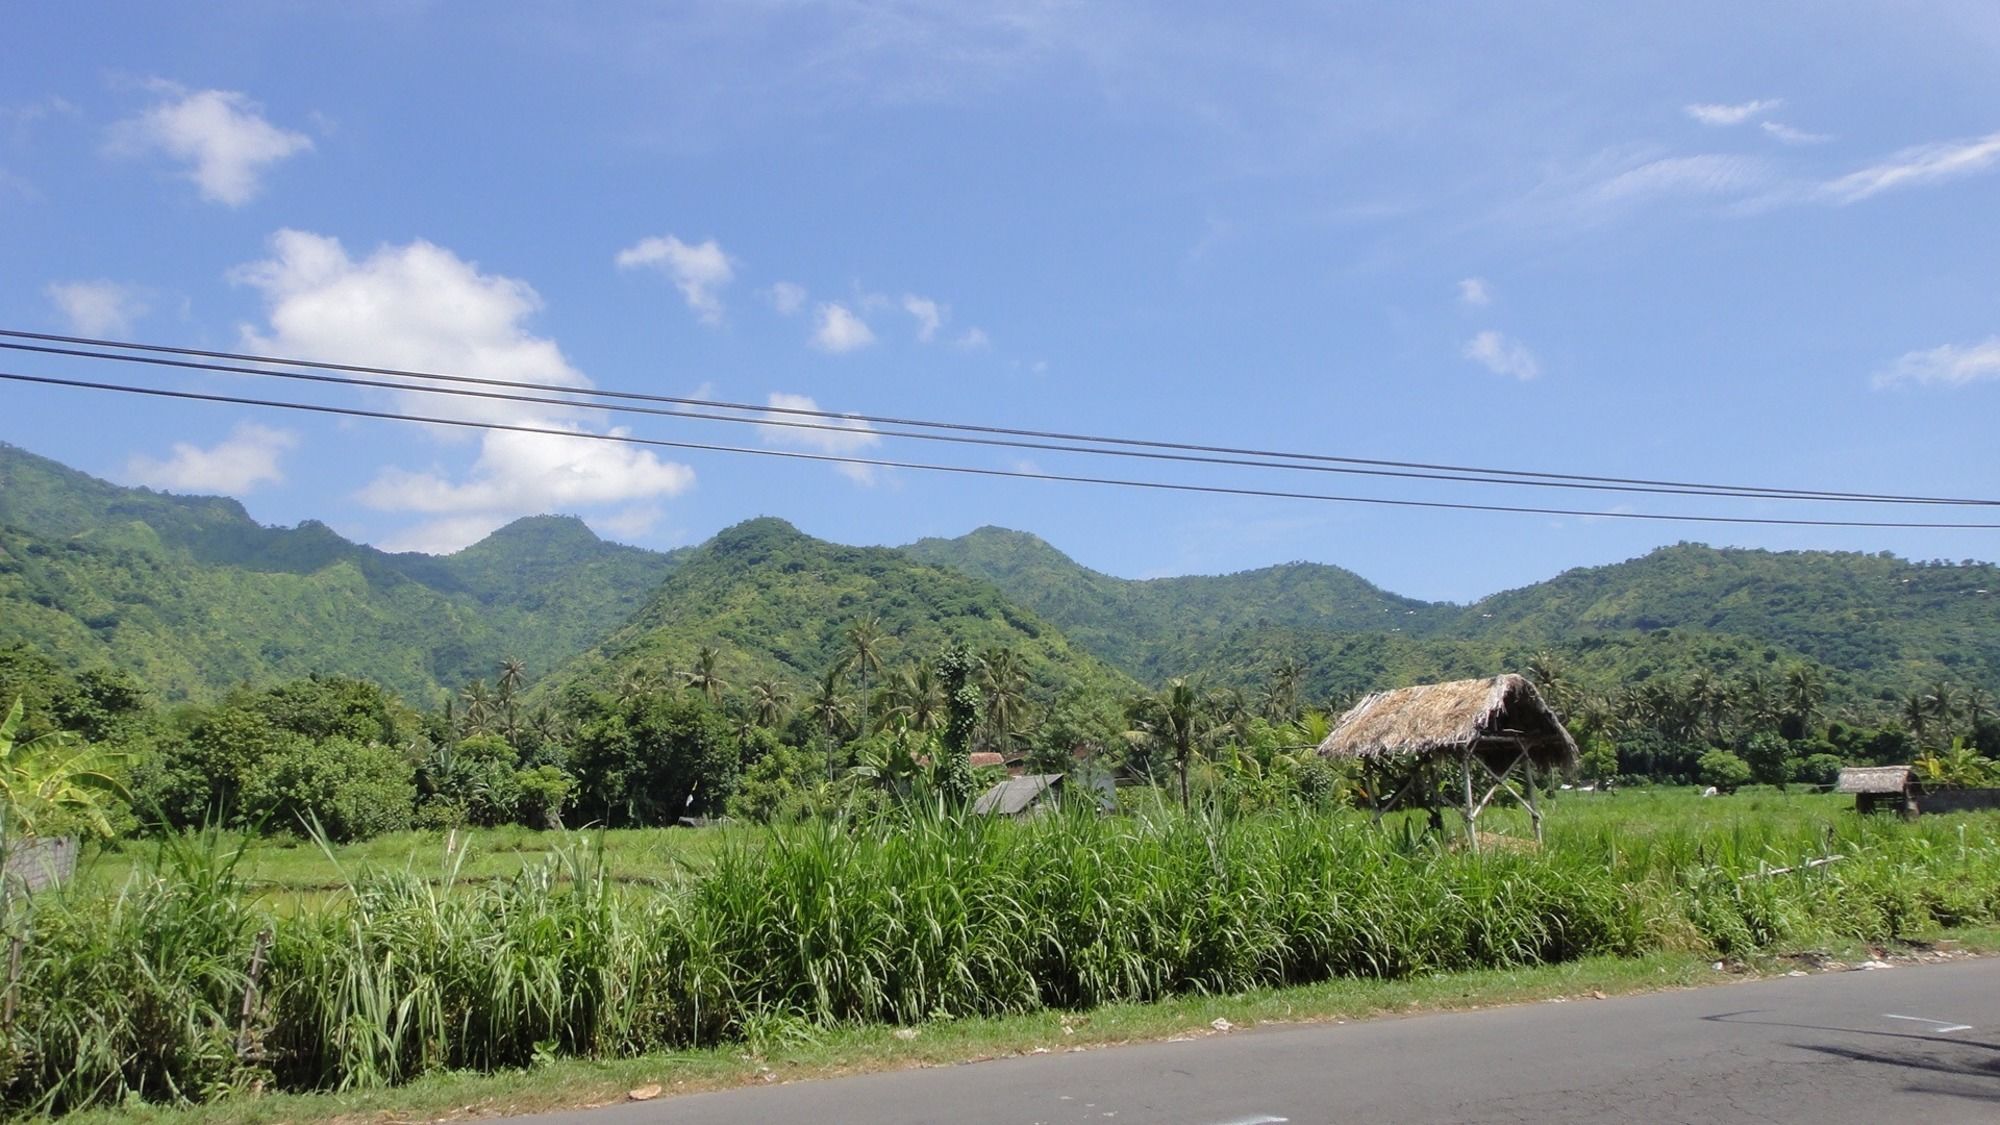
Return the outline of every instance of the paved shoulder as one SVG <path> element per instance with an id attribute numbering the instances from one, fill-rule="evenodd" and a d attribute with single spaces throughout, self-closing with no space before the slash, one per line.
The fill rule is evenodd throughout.
<path id="1" fill-rule="evenodd" d="M 970 1125 L 1165 1122 L 1201 1125 L 1331 1122 L 1812 1122 L 1826 1125 L 1903 1120 L 1943 1123 L 2000 1121 L 2000 959 L 1825 975 L 1603 1000 L 1246 1032 L 1234 1035 L 732 1091 L 531 1119 L 549 1125 L 746 1125 L 753 1122 L 962 1122 Z"/>

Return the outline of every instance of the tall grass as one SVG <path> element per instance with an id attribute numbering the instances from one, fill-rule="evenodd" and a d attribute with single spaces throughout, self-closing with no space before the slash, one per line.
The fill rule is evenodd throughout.
<path id="1" fill-rule="evenodd" d="M 85 889 L 12 903 L 4 923 L 23 951 L 13 1019 L 0 1033 L 0 1097 L 11 1111 L 54 1111 L 123 1100 L 200 1101 L 251 1088 L 318 1089 L 394 1084 L 434 1070 L 514 1068 L 557 1055 L 611 1056 L 763 1036 L 773 1027 L 927 1021 L 1351 977 L 1389 977 L 1682 947 L 1724 953 L 1842 939 L 1883 940 L 1936 926 L 2000 919 L 2000 848 L 1993 818 L 1905 823 L 1791 814 L 1703 824 L 1664 816 L 1631 823 L 1588 814 L 1556 820 L 1543 852 L 1471 854 L 1344 817 L 1299 814 L 1226 821 L 1164 809 L 1129 817 L 1057 816 L 1024 823 L 932 818 L 729 833 L 704 863 L 645 886 L 611 876 L 601 849 L 579 836 L 509 880 L 466 883 L 404 871 L 348 876 L 345 888 L 307 907 L 265 905 L 245 892 L 226 842 L 168 846 L 113 894 Z M 258 933 L 274 935 L 247 1019 L 244 1003 Z"/>

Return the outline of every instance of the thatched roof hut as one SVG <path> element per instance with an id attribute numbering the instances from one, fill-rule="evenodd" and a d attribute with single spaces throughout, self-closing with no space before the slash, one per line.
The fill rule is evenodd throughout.
<path id="1" fill-rule="evenodd" d="M 1514 673 L 1494 677 L 1412 686 L 1371 694 L 1348 711 L 1317 750 L 1322 756 L 1388 764 L 1440 757 L 1459 759 L 1469 752 L 1494 765 L 1513 762 L 1524 752 L 1537 768 L 1565 768 L 1574 765 L 1579 751 L 1573 739 L 1530 681 Z"/>
<path id="2" fill-rule="evenodd" d="M 1900 795 L 1910 788 L 1914 773 L 1908 764 L 1872 767 L 1846 767 L 1840 770 L 1834 791 L 1841 794 L 1870 795 L 1889 794 Z"/>

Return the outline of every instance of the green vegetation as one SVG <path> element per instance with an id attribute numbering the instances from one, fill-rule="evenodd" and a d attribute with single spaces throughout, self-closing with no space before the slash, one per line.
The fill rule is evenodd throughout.
<path id="1" fill-rule="evenodd" d="M 619 626 L 672 567 L 672 556 L 602 542 L 574 518 L 521 520 L 454 556 L 390 554 L 350 543 L 319 523 L 283 529 L 260 527 L 234 501 L 118 488 L 10 446 L 0 445 L 0 643 L 28 642 L 75 668 L 111 665 L 129 672 L 166 699 L 209 699 L 238 683 L 264 684 L 311 674 L 365 675 L 414 698 L 426 699 L 479 673 L 502 654 L 518 655 L 535 674 L 545 673 Z"/>
<path id="2" fill-rule="evenodd" d="M 521 1067 L 561 1055 L 613 1058 L 728 1041 L 760 1042 L 871 1024 L 903 1025 L 1241 991 L 1340 978 L 1387 979 L 1683 949 L 1734 956 L 1801 943 L 1891 939 L 2000 917 L 2000 849 L 1992 817 L 1910 823 L 1831 816 L 1825 799 L 1772 798 L 1771 817 L 1741 815 L 1762 798 L 1736 798 L 1735 820 L 1707 826 L 1646 798 L 1611 818 L 1615 797 L 1567 798 L 1541 854 L 1470 854 L 1342 814 L 1289 813 L 1224 819 L 1156 808 L 1134 817 L 1056 816 L 1017 824 L 925 816 L 723 833 L 705 860 L 644 887 L 611 880 L 603 851 L 575 838 L 509 880 L 462 888 L 395 873 L 361 873 L 324 901 L 277 910 L 249 894 L 227 849 L 177 844 L 111 894 L 94 885 L 14 903 L 6 925 L 23 939 L 20 1003 L 1 1070 L 10 1107 L 55 1111 L 127 1100 L 201 1101 L 257 1089 L 362 1089 L 445 1070 Z M 252 964 L 259 965 L 248 1021 L 242 1017 Z"/>

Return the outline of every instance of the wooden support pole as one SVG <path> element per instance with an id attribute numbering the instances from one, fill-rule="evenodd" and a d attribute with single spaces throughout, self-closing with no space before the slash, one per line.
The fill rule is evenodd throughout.
<path id="1" fill-rule="evenodd" d="M 1475 757 L 1469 745 L 1463 754 L 1462 763 L 1463 786 L 1465 801 L 1464 810 L 1469 843 L 1473 851 L 1477 852 L 1479 848 L 1476 826 L 1477 817 L 1480 810 L 1474 801 L 1472 775 L 1472 764 Z"/>
<path id="2" fill-rule="evenodd" d="M 1530 817 L 1535 839 L 1538 846 L 1543 842 L 1543 832 L 1542 817 L 1536 798 L 1536 789 L 1534 773 L 1534 763 L 1530 759 L 1526 764 L 1524 781 L 1525 801 Z"/>
<path id="3" fill-rule="evenodd" d="M 252 1021 L 256 1011 L 259 993 L 259 982 L 274 935 L 271 928 L 260 930 L 256 938 L 253 953 L 246 977 L 246 987 L 239 1014 L 239 1031 L 235 1050 L 239 1058 L 248 1058 L 252 1048 Z"/>

